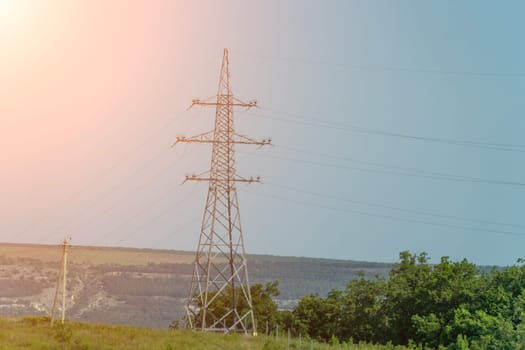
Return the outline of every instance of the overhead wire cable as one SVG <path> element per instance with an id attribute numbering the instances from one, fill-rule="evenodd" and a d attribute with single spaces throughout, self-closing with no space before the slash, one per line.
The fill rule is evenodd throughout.
<path id="1" fill-rule="evenodd" d="M 497 230 L 492 229 L 476 228 L 467 226 L 445 223 L 439 223 L 425 220 L 405 218 L 382 214 L 368 212 L 347 208 L 343 208 L 324 205 L 317 203 L 302 201 L 288 198 L 271 194 L 263 194 L 252 191 L 245 191 L 246 193 L 250 193 L 262 197 L 270 198 L 286 202 L 323 209 L 345 213 L 351 213 L 363 216 L 374 217 L 393 221 L 410 223 L 415 224 L 419 224 L 438 227 L 443 227 L 466 231 L 480 232 L 497 234 L 521 237 L 525 237 L 525 232 L 520 232 Z"/>
<path id="2" fill-rule="evenodd" d="M 146 139 L 131 150 L 130 153 L 135 153 L 141 149 L 154 138 L 155 138 L 160 131 L 164 130 L 180 119 L 180 114 L 174 118 L 170 118 L 167 123 L 162 124 L 159 128 L 155 129 Z M 95 184 L 97 183 L 97 178 L 93 178 L 93 180 L 83 186 L 78 190 L 67 196 L 60 204 L 55 207 L 54 211 L 64 208 L 66 205 L 86 191 Z M 47 214 L 48 215 L 42 215 L 40 218 L 31 220 L 21 231 L 17 233 L 17 235 L 24 234 L 28 232 L 30 228 L 43 223 L 49 219 L 51 215 Z M 100 172 L 99 173 L 101 177 L 109 176 L 113 171 L 125 162 L 125 158 L 119 158 L 118 160 Z M 155 154 L 149 161 L 156 159 L 163 153 L 170 149 L 167 148 Z M 38 242 L 43 243 L 41 239 Z M 53 244 L 52 242 L 48 242 L 49 244 Z M 185 114 L 185 111 L 181 112 Z"/>
<path id="3" fill-rule="evenodd" d="M 256 59 L 276 62 L 277 61 L 293 64 L 316 65 L 321 66 L 342 67 L 349 68 L 353 70 L 372 71 L 381 71 L 407 73 L 419 73 L 433 75 L 469 76 L 480 77 L 525 78 L 525 73 L 517 72 L 478 71 L 464 70 L 446 70 L 423 68 L 397 67 L 390 66 L 368 65 L 358 64 L 346 62 L 333 62 L 324 60 L 320 60 L 296 57 L 289 57 L 276 55 L 258 54 L 240 51 L 238 50 L 233 50 L 233 53 L 242 56 L 250 57 Z"/>
<path id="4" fill-rule="evenodd" d="M 476 223 L 493 225 L 498 226 L 505 226 L 519 228 L 525 228 L 525 225 L 478 219 L 470 218 L 454 215 L 433 213 L 428 211 L 405 208 L 389 205 L 368 201 L 352 199 L 340 196 L 332 195 L 324 193 L 306 190 L 286 185 L 278 184 L 269 182 L 265 182 L 265 185 L 294 192 L 322 198 L 326 198 L 349 203 L 392 210 L 397 211 L 411 213 L 421 215 L 430 216 L 438 218 L 455 220 Z"/>
<path id="5" fill-rule="evenodd" d="M 109 191 L 98 197 L 93 200 L 85 206 L 83 206 L 80 216 L 86 218 L 88 223 L 92 222 L 94 218 L 95 218 L 101 214 L 94 211 L 101 201 L 112 196 L 116 189 L 117 189 L 128 183 L 132 178 L 146 169 L 148 169 L 148 164 L 157 159 L 166 152 L 164 149 L 150 160 L 146 162 L 146 164 L 120 181 L 116 186 L 111 187 Z M 144 179 L 138 184 L 134 185 L 132 189 L 134 194 L 147 188 L 153 180 L 173 169 L 179 162 L 171 162 L 171 163 Z M 109 206 L 100 207 L 106 212 L 110 209 L 118 207 L 121 203 L 121 195 L 112 201 L 111 201 Z M 60 226 L 55 228 L 55 231 L 62 232 L 73 229 L 72 224 L 63 224 Z M 162 198 L 171 191 L 177 187 L 170 187 L 167 191 L 163 191 Z M 77 219 L 76 225 L 79 224 Z"/>
<path id="6" fill-rule="evenodd" d="M 128 224 L 143 214 L 143 210 L 137 211 L 110 229 L 103 232 L 96 236 L 92 246 L 97 246 L 98 243 L 105 241 L 107 246 L 113 246 L 124 242 L 131 237 L 132 237 L 141 232 L 140 229 L 154 222 L 169 213 L 174 208 L 186 203 L 192 194 L 191 191 L 177 201 L 174 206 L 168 206 L 163 210 L 139 224 L 134 226 L 133 230 L 124 237 L 112 242 L 107 241 L 108 237 L 114 235 L 123 225 Z M 155 208 L 166 196 L 172 193 L 168 191 L 163 193 L 163 195 L 147 203 L 147 206 Z M 181 186 L 179 184 L 173 188 Z"/>
<path id="7" fill-rule="evenodd" d="M 254 154 L 254 156 L 258 156 L 285 161 L 313 165 L 323 167 L 346 170 L 363 172 L 394 175 L 419 178 L 458 182 L 489 184 L 523 187 L 525 183 L 511 181 L 495 180 L 480 178 L 473 178 L 458 177 L 451 175 L 430 175 L 391 170 L 373 169 L 352 166 L 331 164 L 332 163 L 321 162 L 303 159 L 299 159 L 290 157 L 269 155 L 265 154 Z"/>
<path id="8" fill-rule="evenodd" d="M 341 160 L 346 162 L 362 164 L 370 166 L 378 167 L 382 168 L 399 170 L 407 172 L 422 173 L 420 174 L 431 175 L 449 177 L 457 178 L 461 178 L 467 180 L 481 180 L 482 178 L 475 177 L 448 173 L 431 171 L 425 170 L 409 167 L 405 167 L 394 165 L 384 163 L 361 160 L 353 158 L 336 155 L 324 152 L 319 152 L 278 144 L 273 144 L 274 147 L 290 150 L 294 152 L 312 155 L 324 158 L 328 158 L 336 160 Z M 489 179 L 482 179 L 491 181 L 493 181 Z"/>
<path id="9" fill-rule="evenodd" d="M 452 145 L 473 148 L 510 152 L 525 153 L 525 145 L 517 144 L 493 143 L 452 139 L 423 136 L 386 131 L 378 129 L 368 128 L 313 119 L 307 119 L 296 114 L 281 111 L 274 109 L 262 108 L 269 111 L 295 117 L 292 119 L 280 116 L 270 115 L 258 113 L 244 112 L 245 114 L 259 118 L 283 122 L 287 123 L 303 125 L 318 128 L 322 128 L 346 132 L 353 132 L 371 134 L 389 137 L 401 138 L 416 141 L 421 141 Z"/>

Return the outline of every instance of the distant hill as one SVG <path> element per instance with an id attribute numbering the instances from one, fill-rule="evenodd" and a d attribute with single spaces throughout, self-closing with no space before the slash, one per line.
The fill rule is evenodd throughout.
<path id="1" fill-rule="evenodd" d="M 105 247 L 72 246 L 69 256 L 67 315 L 69 319 L 81 321 L 100 322 L 166 328 L 172 320 L 182 318 L 184 301 L 187 296 L 192 270 L 193 253 L 184 251 Z M 52 305 L 61 253 L 60 246 L 0 243 L 0 316 L 47 315 Z M 377 275 L 386 276 L 392 264 L 355 261 L 264 255 L 247 255 L 251 283 L 264 283 L 279 279 L 281 294 L 277 302 L 284 308 L 291 307 L 303 296 L 314 293 L 324 295 L 334 288 L 342 288 L 362 270 L 369 279 Z"/>

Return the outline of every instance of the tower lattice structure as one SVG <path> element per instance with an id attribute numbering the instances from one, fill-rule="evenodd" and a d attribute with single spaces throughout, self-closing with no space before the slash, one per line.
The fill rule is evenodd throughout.
<path id="1" fill-rule="evenodd" d="M 255 332 L 256 328 L 252 306 L 252 302 L 240 215 L 236 184 L 260 182 L 259 177 L 243 178 L 236 173 L 234 148 L 235 144 L 267 145 L 271 143 L 271 139 L 255 140 L 235 132 L 233 113 L 234 107 L 252 108 L 257 106 L 256 100 L 246 103 L 234 97 L 231 89 L 228 50 L 224 49 L 223 57 L 216 99 L 203 101 L 197 99 L 192 101 L 192 105 L 214 106 L 216 110 L 214 130 L 192 137 L 178 137 L 175 143 L 207 143 L 212 145 L 212 156 L 210 170 L 206 174 L 186 176 L 185 181 L 204 181 L 209 183 L 208 193 L 205 206 L 199 240 L 194 262 L 190 291 L 186 307 L 185 327 L 197 330 L 225 332 Z"/>

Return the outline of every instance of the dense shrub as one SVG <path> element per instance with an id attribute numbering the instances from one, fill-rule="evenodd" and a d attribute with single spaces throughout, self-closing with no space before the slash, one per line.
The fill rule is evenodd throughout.
<path id="1" fill-rule="evenodd" d="M 400 255 L 400 262 L 393 267 L 387 280 L 379 277 L 374 280 L 366 280 L 363 274 L 359 279 L 351 281 L 344 290 L 334 290 L 325 298 L 313 295 L 302 298 L 294 310 L 292 326 L 294 330 L 323 341 L 333 341 L 334 337 L 341 341 L 364 341 L 407 345 L 419 344 L 427 349 L 498 349 L 521 349 L 525 341 L 525 267 L 520 260 L 517 265 L 503 269 L 481 273 L 474 264 L 465 261 L 452 262 L 446 257 L 442 258 L 439 264 L 431 265 L 425 253 L 417 255 L 402 251 Z"/>

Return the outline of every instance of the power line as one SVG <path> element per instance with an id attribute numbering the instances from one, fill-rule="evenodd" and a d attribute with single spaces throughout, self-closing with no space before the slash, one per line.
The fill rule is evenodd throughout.
<path id="1" fill-rule="evenodd" d="M 254 195 L 278 200 L 286 202 L 335 211 L 345 213 L 352 213 L 364 216 L 373 217 L 394 221 L 426 225 L 430 226 L 452 228 L 452 229 L 463 230 L 478 232 L 492 233 L 496 234 L 516 236 L 521 237 L 525 237 L 525 233 L 510 231 L 506 231 L 471 227 L 453 224 L 443 223 L 439 223 L 430 221 L 415 219 L 404 218 L 393 216 L 375 213 L 366 212 L 347 208 L 341 208 L 323 205 L 316 203 L 296 200 L 274 195 L 263 194 L 252 191 L 244 191 L 247 193 L 254 194 Z"/>
<path id="2" fill-rule="evenodd" d="M 91 245 L 96 246 L 103 241 L 105 241 L 110 236 L 117 232 L 118 228 L 133 220 L 143 214 L 143 210 L 140 210 L 119 223 L 114 227 L 101 235 L 99 235 L 99 239 L 92 242 Z M 109 243 L 110 246 L 115 246 L 122 243 L 126 240 L 140 232 L 137 228 L 143 227 L 147 224 L 151 223 L 169 213 L 174 206 L 171 206 L 157 215 L 151 218 L 139 225 L 135 226 L 135 230 L 130 234 L 119 240 Z M 172 190 L 180 187 L 180 184 L 170 188 L 162 193 L 163 194 L 152 201 L 145 204 L 148 208 L 155 207 L 163 199 L 169 195 L 172 195 Z M 189 192 L 173 205 L 177 207 L 182 204 L 187 204 L 188 199 L 195 198 L 193 192 Z M 178 232 L 190 222 L 186 222 L 180 229 L 176 229 L 175 232 L 169 232 L 174 233 Z M 253 151 L 247 154 L 251 154 L 255 151 Z M 191 222 L 195 221 L 196 217 Z M 162 238 L 166 236 L 165 234 Z"/>
<path id="3" fill-rule="evenodd" d="M 163 124 L 151 134 L 146 139 L 131 150 L 130 153 L 135 153 L 141 149 L 157 136 L 159 132 L 166 129 L 179 119 L 182 116 L 178 115 L 177 117 L 171 118 L 168 122 Z M 96 178 L 93 179 L 78 190 L 67 196 L 65 200 L 60 203 L 59 205 L 55 206 L 54 211 L 57 211 L 66 207 L 66 205 L 86 191 L 91 187 L 97 183 Z M 52 216 L 48 214 L 40 217 L 40 218 L 31 220 L 17 235 L 22 235 L 29 231 L 31 227 L 44 223 Z M 100 177 L 106 177 L 121 165 L 123 164 L 126 158 L 122 157 L 108 167 L 100 171 Z M 169 147 L 167 147 L 156 153 L 153 157 L 149 158 L 146 162 L 150 162 L 159 158 L 162 153 L 169 151 Z M 114 191 L 119 186 L 124 182 L 120 182 L 117 187 L 112 187 L 106 194 L 106 196 Z M 130 174 L 135 175 L 147 167 L 142 166 L 139 170 Z M 97 200 L 91 203 L 91 207 L 99 201 Z M 129 181 L 131 177 L 127 177 L 125 181 Z"/>
<path id="4" fill-rule="evenodd" d="M 382 168 L 399 170 L 404 171 L 429 175 L 442 176 L 446 177 L 461 178 L 467 180 L 481 180 L 481 178 L 474 177 L 454 174 L 424 170 L 414 168 L 404 167 L 379 162 L 375 162 L 360 160 L 353 158 L 345 157 L 322 152 L 316 152 L 299 148 L 289 146 L 279 145 L 273 145 L 281 148 L 290 150 L 294 152 L 308 154 L 316 156 L 349 162 L 373 166 Z"/>
<path id="5" fill-rule="evenodd" d="M 173 231 L 169 231 L 165 234 L 161 236 L 152 243 L 158 243 L 162 240 L 169 236 L 179 233 L 184 229 L 185 229 L 191 225 L 189 224 L 194 224 L 199 221 L 201 219 L 200 215 L 195 215 L 190 218 L 190 219 L 185 221 L 184 223 L 174 230 Z M 143 252 L 140 252 L 133 256 L 134 259 L 130 260 L 128 260 L 128 262 L 135 261 L 138 259 L 137 258 L 145 254 L 147 254 Z M 156 216 L 154 219 L 157 219 L 163 216 L 169 212 L 169 210 L 168 210 Z M 124 242 L 124 239 L 112 243 L 115 245 Z"/>
<path id="6" fill-rule="evenodd" d="M 259 118 L 266 119 L 288 123 L 328 129 L 346 132 L 352 132 L 369 134 L 406 139 L 416 141 L 421 141 L 452 145 L 466 147 L 500 151 L 525 153 L 525 145 L 519 144 L 495 143 L 473 141 L 445 138 L 439 138 L 393 132 L 376 129 L 324 121 L 312 118 L 305 118 L 297 114 L 276 110 L 278 109 L 262 108 L 268 111 L 294 117 L 293 119 L 257 113 L 253 113 L 245 112 L 245 114 Z"/>
<path id="7" fill-rule="evenodd" d="M 178 207 L 183 204 L 188 204 L 188 199 L 195 198 L 194 193 L 188 192 L 178 200 L 172 206 L 168 206 L 158 214 L 141 223 L 140 225 L 135 225 L 133 233 L 128 235 L 124 238 L 109 244 L 114 245 L 121 243 L 126 239 L 128 239 L 138 233 L 140 228 L 149 224 L 169 213 L 173 208 Z M 98 235 L 98 239 L 93 242 L 94 245 L 107 240 L 107 238 L 117 232 L 119 228 L 129 223 L 144 214 L 144 210 L 141 209 L 129 216 L 124 220 L 120 222 L 112 228 L 104 232 L 100 235 Z M 146 203 L 143 204 L 149 208 L 155 208 L 166 198 L 173 195 L 172 191 L 175 189 L 180 188 L 180 184 L 171 187 L 167 190 L 163 191 L 161 195 Z"/>
<path id="8" fill-rule="evenodd" d="M 121 227 L 130 222 L 144 213 L 143 208 L 135 213 L 124 220 L 120 222 L 110 230 L 107 231 L 101 235 L 98 236 L 100 237 L 99 241 L 106 240 L 108 236 L 116 232 Z M 171 191 L 181 185 L 177 185 L 176 187 L 172 187 L 167 191 L 163 192 L 162 195 L 156 198 L 152 201 L 147 203 L 147 207 L 151 208 L 155 206 L 170 195 L 172 195 Z M 173 209 L 171 206 L 169 206 L 164 210 L 157 216 L 149 220 L 145 223 L 150 223 L 155 219 L 159 218 L 166 214 Z M 191 193 L 189 193 L 176 203 L 176 206 L 180 205 L 186 202 Z M 144 226 L 144 222 L 140 225 L 138 227 Z M 115 242 L 114 244 L 119 243 Z M 129 238 L 130 236 L 126 236 Z M 137 230 L 134 231 L 137 232 Z"/>
<path id="9" fill-rule="evenodd" d="M 278 61 L 293 64 L 298 63 L 308 65 L 317 65 L 349 68 L 354 70 L 371 71 L 381 71 L 405 73 L 419 73 L 433 75 L 469 76 L 484 77 L 495 77 L 518 78 L 525 77 L 525 73 L 515 72 L 495 72 L 479 71 L 457 70 L 444 70 L 419 68 L 397 67 L 362 65 L 343 62 L 333 62 L 322 60 L 317 60 L 294 57 L 288 57 L 271 55 L 262 55 L 250 53 L 247 53 L 235 50 L 234 52 L 239 55 L 251 57 L 262 60 Z"/>
<path id="10" fill-rule="evenodd" d="M 475 219 L 454 215 L 438 214 L 427 211 L 404 208 L 388 205 L 368 201 L 348 199 L 344 197 L 331 195 L 324 193 L 309 191 L 285 185 L 265 182 L 265 184 L 271 186 L 290 191 L 328 199 L 332 199 L 345 202 L 362 205 L 386 209 L 434 217 L 438 218 L 451 219 L 461 221 L 493 225 L 521 228 L 525 228 L 525 225 L 505 223 L 503 222 Z"/>
<path id="11" fill-rule="evenodd" d="M 352 166 L 338 165 L 322 162 L 294 158 L 290 157 L 274 156 L 263 154 L 258 154 L 258 155 L 269 158 L 292 162 L 307 164 L 324 167 L 347 170 L 383 174 L 429 179 L 449 181 L 457 182 L 478 183 L 511 186 L 525 186 L 525 183 L 520 182 L 504 181 L 470 177 L 466 177 L 451 175 L 429 175 L 406 172 L 389 170 L 374 169 L 370 169 Z"/>
<path id="12" fill-rule="evenodd" d="M 84 208 L 79 215 L 86 217 L 88 222 L 90 222 L 100 214 L 93 209 L 102 209 L 100 205 L 100 201 L 111 196 L 115 191 L 117 189 L 124 184 L 129 182 L 132 178 L 146 168 L 145 165 L 138 170 L 129 174 L 126 178 L 119 182 L 117 186 L 112 187 L 102 195 L 93 200 L 86 205 L 79 208 Z M 153 179 L 169 170 L 178 163 L 175 162 L 163 168 L 152 176 L 147 178 L 146 181 L 142 181 L 135 189 L 137 191 L 144 189 L 150 183 L 149 180 Z M 71 225 L 67 224 L 60 224 L 60 223 L 51 230 L 59 234 L 63 234 L 64 231 L 71 229 Z M 108 207 L 103 208 L 106 211 L 116 207 L 122 203 L 118 199 L 112 202 L 114 203 Z M 155 155 L 150 161 L 158 158 L 165 150 Z M 44 243 L 41 239 L 38 243 Z M 167 193 L 163 192 L 163 197 Z M 25 230 L 28 231 L 29 227 Z"/>
<path id="13" fill-rule="evenodd" d="M 121 244 L 131 237 L 143 231 L 140 230 L 140 229 L 166 215 L 171 211 L 171 208 L 167 208 L 167 209 L 160 212 L 155 215 L 144 222 L 140 225 L 136 226 L 132 234 L 115 241 L 108 245 L 113 246 L 117 246 L 117 244 Z M 172 235 L 180 232 L 190 224 L 195 223 L 199 218 L 199 216 L 193 216 L 188 220 L 187 220 L 180 226 L 176 229 L 172 231 L 168 231 L 165 235 L 159 237 L 155 242 L 159 242 L 160 240 L 165 238 L 169 235 Z M 102 236 L 100 240 L 107 238 L 108 235 L 115 232 L 115 229 L 110 232 Z M 90 258 L 98 257 L 102 252 L 97 253 L 99 254 L 90 255 Z M 84 255 L 80 254 L 80 256 L 88 257 L 85 253 Z M 137 257 L 142 254 L 138 253 Z"/>
<path id="14" fill-rule="evenodd" d="M 103 209 L 106 212 L 111 209 L 115 208 L 122 204 L 120 197 L 114 198 L 113 202 L 108 206 L 103 207 L 99 206 L 101 201 L 109 197 L 120 187 L 124 184 L 128 183 L 130 179 L 143 171 L 143 170 L 148 169 L 148 164 L 157 159 L 167 150 L 163 149 L 162 151 L 136 171 L 129 174 L 129 176 L 123 179 L 115 186 L 111 187 L 111 189 L 104 194 L 96 198 L 83 208 L 81 215 L 88 218 L 87 223 L 92 222 L 94 218 L 97 218 L 100 214 L 93 210 L 97 208 Z M 179 162 L 173 162 L 155 173 L 151 176 L 148 177 L 132 188 L 134 194 L 149 187 L 153 180 L 159 177 L 175 167 Z M 62 232 L 67 228 L 71 229 L 71 225 L 65 224 L 56 228 L 55 231 Z M 162 192 L 162 197 L 163 197 L 178 186 L 174 186 Z M 77 221 L 76 225 L 78 225 Z"/>

